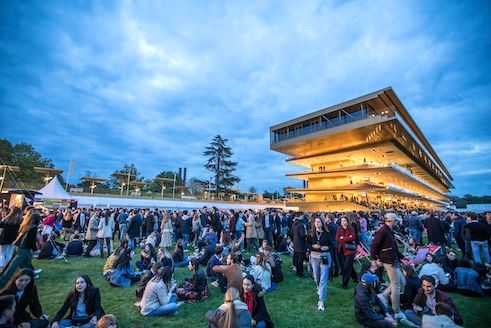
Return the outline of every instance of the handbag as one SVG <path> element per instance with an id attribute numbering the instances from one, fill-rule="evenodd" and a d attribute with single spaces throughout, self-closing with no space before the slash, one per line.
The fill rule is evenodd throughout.
<path id="1" fill-rule="evenodd" d="M 344 246 L 345 249 L 350 250 L 356 250 L 356 248 L 357 248 L 355 243 L 351 242 L 347 243 L 345 243 Z"/>
<path id="2" fill-rule="evenodd" d="M 71 320 L 72 325 L 76 326 L 78 325 L 82 325 L 87 323 L 91 320 L 92 316 L 86 315 L 84 316 L 73 316 Z"/>

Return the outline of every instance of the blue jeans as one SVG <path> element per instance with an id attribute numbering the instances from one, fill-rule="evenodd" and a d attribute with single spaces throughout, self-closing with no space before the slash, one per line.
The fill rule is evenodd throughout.
<path id="1" fill-rule="evenodd" d="M 417 242 L 421 244 L 422 242 L 422 232 L 420 230 L 416 229 L 409 229 L 409 233 L 410 237 L 414 238 Z"/>
<path id="2" fill-rule="evenodd" d="M 183 261 L 179 262 L 175 262 L 174 265 L 176 267 L 183 267 L 187 266 L 189 262 L 189 258 L 186 256 L 185 255 Z"/>
<path id="3" fill-rule="evenodd" d="M 266 328 L 266 324 L 265 321 L 260 321 L 259 323 L 258 321 L 254 327 L 257 328 Z"/>
<path id="4" fill-rule="evenodd" d="M 162 305 L 161 305 L 146 316 L 150 317 L 161 316 L 162 316 L 174 313 L 177 309 L 177 295 L 173 293 L 170 300 L 168 304 Z"/>
<path id="5" fill-rule="evenodd" d="M 72 323 L 70 319 L 63 319 L 65 320 L 60 320 L 58 323 L 60 328 L 70 328 L 72 327 Z M 81 328 L 94 328 L 97 326 L 94 324 L 87 323 L 80 326 L 78 327 Z"/>
<path id="6" fill-rule="evenodd" d="M 183 234 L 183 239 L 184 247 L 186 247 L 188 245 L 190 237 L 190 234 Z"/>
<path id="7" fill-rule="evenodd" d="M 313 277 L 317 285 L 317 290 L 318 296 L 320 301 L 324 302 L 327 296 L 327 292 L 329 275 L 329 270 L 331 263 L 331 257 L 329 253 L 328 258 L 328 264 L 322 264 L 322 260 L 318 258 L 310 257 L 310 262 L 312 269 Z"/>
<path id="8" fill-rule="evenodd" d="M 474 262 L 478 264 L 482 264 L 481 255 L 481 250 L 484 254 L 485 259 L 485 263 L 489 264 L 491 263 L 489 251 L 488 242 L 487 240 L 483 241 L 471 241 L 472 252 L 474 260 Z"/>
<path id="9" fill-rule="evenodd" d="M 121 241 L 125 239 L 126 237 L 127 228 L 128 228 L 127 224 L 120 224 L 120 229 L 119 240 Z"/>

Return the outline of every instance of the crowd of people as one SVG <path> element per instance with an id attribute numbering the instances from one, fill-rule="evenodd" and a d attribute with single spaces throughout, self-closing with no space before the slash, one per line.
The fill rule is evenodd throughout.
<path id="1" fill-rule="evenodd" d="M 81 275 L 52 319 L 41 309 L 35 281 L 42 271 L 33 267 L 32 258 L 51 259 L 79 256 L 105 258 L 102 274 L 110 286 L 124 288 L 135 286 L 135 305 L 144 318 L 176 314 L 181 305 L 207 301 L 211 287 L 224 294 L 224 302 L 217 310 L 206 312 L 205 317 L 211 327 L 273 327 L 274 323 L 268 312 L 265 295 L 276 291 L 284 280 L 283 257 L 291 256 L 296 279 L 312 276 L 317 310 L 325 311 L 329 286 L 338 276 L 341 289 L 348 289 L 353 281 L 354 297 L 354 318 L 366 327 L 395 327 L 399 322 L 411 327 L 437 327 L 463 324 L 462 316 L 448 293 L 458 292 L 470 296 L 483 296 L 491 287 L 491 262 L 490 258 L 491 212 L 481 216 L 471 213 L 462 216 L 456 213 L 394 212 L 307 213 L 276 210 L 219 210 L 215 207 L 192 210 L 174 211 L 142 209 L 111 209 L 83 208 L 57 210 L 29 207 L 22 209 L 4 207 L 0 224 L 0 327 L 118 327 L 114 315 L 105 315 L 101 300 L 103 296 L 88 275 Z M 174 273 L 178 267 L 187 267 L 190 276 L 182 281 L 176 281 Z M 418 261 L 418 256 L 424 248 L 428 250 L 423 261 Z M 433 247 L 425 248 L 423 234 Z M 355 262 L 361 259 L 361 269 L 357 273 Z"/>

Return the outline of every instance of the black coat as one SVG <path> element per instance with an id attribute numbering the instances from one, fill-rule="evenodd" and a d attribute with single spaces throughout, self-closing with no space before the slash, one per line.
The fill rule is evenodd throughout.
<path id="1" fill-rule="evenodd" d="M 140 235 L 140 228 L 142 223 L 142 219 L 139 213 L 136 216 L 132 217 L 132 218 L 128 226 L 128 230 L 127 231 L 129 238 L 138 238 Z"/>
<path id="2" fill-rule="evenodd" d="M 294 251 L 300 253 L 304 253 L 307 251 L 306 242 L 306 228 L 303 222 L 303 221 L 297 219 L 293 222 L 292 227 L 292 232 L 291 232 L 293 244 L 294 244 Z"/>
<path id="3" fill-rule="evenodd" d="M 273 328 L 274 326 L 273 322 L 268 312 L 264 301 L 264 297 L 260 295 L 260 297 L 255 294 L 254 293 L 253 309 L 251 314 L 253 319 L 257 323 L 261 321 L 265 322 L 267 328 Z M 242 301 L 244 301 L 243 297 L 243 293 L 241 293 Z"/>
<path id="4" fill-rule="evenodd" d="M 22 296 L 18 300 L 16 296 L 17 301 L 14 317 L 14 323 L 17 325 L 23 322 L 29 322 L 33 319 L 27 310 L 27 307 L 29 307 L 30 312 L 36 319 L 43 315 L 42 307 L 41 306 L 39 300 L 36 286 L 34 284 L 32 290 L 25 290 Z M 18 290 L 15 286 L 9 286 L 4 289 L 0 292 L 0 296 L 9 295 L 15 296 Z"/>
<path id="5" fill-rule="evenodd" d="M 0 221 L 0 228 L 3 228 L 2 232 L 0 235 L 0 245 L 10 245 L 14 242 L 17 237 L 18 231 L 20 226 L 20 222 L 19 224 L 15 224 L 5 223 L 4 221 Z"/>
<path id="6" fill-rule="evenodd" d="M 84 300 L 86 306 L 86 310 L 87 314 L 91 316 L 95 316 L 99 319 L 105 314 L 103 309 L 101 306 L 101 298 L 100 293 L 98 288 L 94 287 L 87 287 L 86 294 Z M 73 290 L 67 296 L 64 303 L 61 308 L 56 314 L 52 322 L 57 322 L 61 320 L 68 310 L 71 310 L 67 318 L 72 319 L 76 312 L 76 306 L 78 301 L 78 297 Z"/>
<path id="7" fill-rule="evenodd" d="M 445 233 L 444 227 L 439 219 L 434 217 L 430 217 L 430 218 L 425 219 L 424 224 L 427 230 L 428 237 L 428 241 L 435 244 L 444 243 L 446 242 Z"/>

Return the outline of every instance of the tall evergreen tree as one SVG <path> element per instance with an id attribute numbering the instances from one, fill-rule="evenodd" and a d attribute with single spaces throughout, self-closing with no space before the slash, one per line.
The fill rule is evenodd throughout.
<path id="1" fill-rule="evenodd" d="M 232 175 L 238 163 L 230 160 L 230 158 L 233 154 L 231 149 L 232 148 L 226 145 L 227 139 L 223 139 L 220 135 L 216 135 L 212 140 L 209 146 L 205 147 L 204 156 L 208 157 L 207 163 L 203 166 L 208 170 L 214 173 L 214 180 L 217 194 L 223 191 L 227 192 L 236 183 L 240 181 L 239 177 Z"/>

